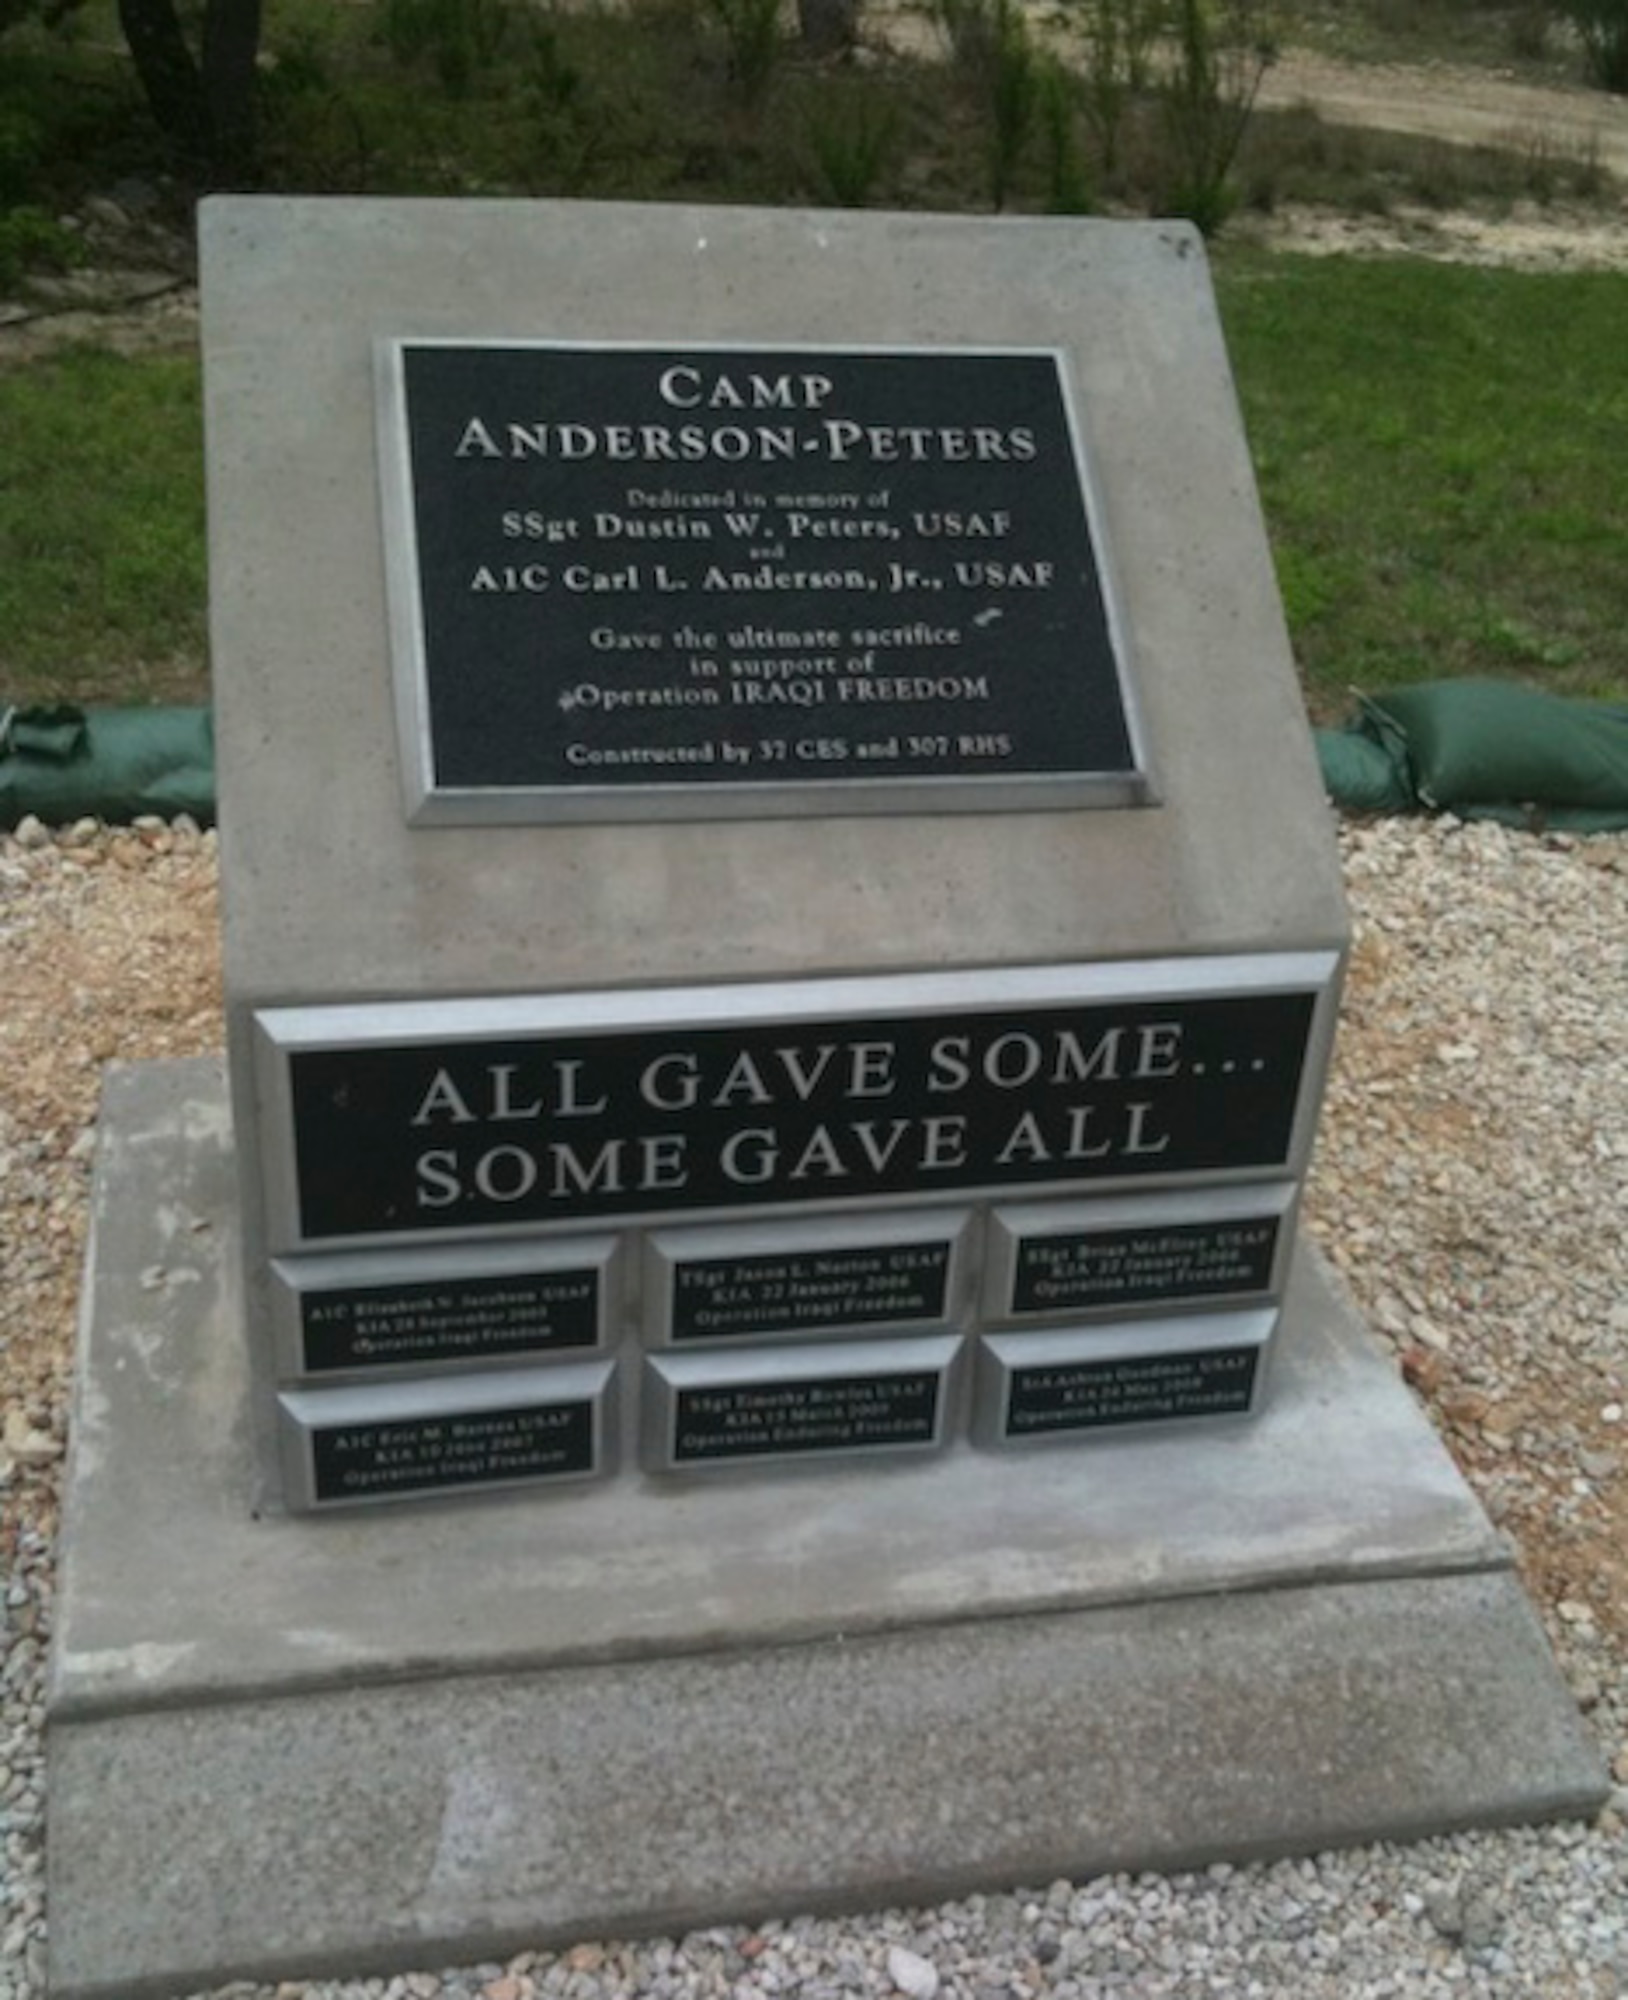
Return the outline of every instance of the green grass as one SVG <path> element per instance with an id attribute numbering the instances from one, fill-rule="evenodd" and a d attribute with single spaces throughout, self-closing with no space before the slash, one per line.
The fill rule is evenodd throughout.
<path id="1" fill-rule="evenodd" d="M 1628 699 L 1628 380 L 1620 366 L 1620 328 L 1628 319 L 1628 275 L 1534 275 L 1409 262 L 1303 258 L 1228 251 L 1216 263 L 1220 298 L 1292 635 L 1313 710 L 1324 720 L 1345 712 L 1347 689 L 1471 674 L 1509 675 L 1572 693 Z M 202 462 L 195 362 L 176 356 L 132 358 L 78 351 L 0 374 L 0 703 L 60 699 L 118 703 L 205 699 Z"/>
<path id="2" fill-rule="evenodd" d="M 0 373 L 0 695 L 0 704 L 55 699 L 126 703 L 204 698 L 205 557 L 197 362 L 185 356 L 126 358 L 110 353 L 77 350 Z"/>
<path id="3" fill-rule="evenodd" d="M 1566 692 L 1621 698 L 1628 693 L 1628 382 L 1617 358 L 1628 301 L 1628 275 L 1532 274 L 1404 262 L 1231 255 L 1220 264 L 1220 297 L 1295 648 L 1314 707 L 1336 706 L 1343 689 L 1472 674 L 1510 674 Z"/>

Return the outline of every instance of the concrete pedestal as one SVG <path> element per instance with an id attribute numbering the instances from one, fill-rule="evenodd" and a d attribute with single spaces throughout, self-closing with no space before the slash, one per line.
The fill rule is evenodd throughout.
<path id="1" fill-rule="evenodd" d="M 935 1463 L 893 1470 L 815 1468 L 770 1479 L 653 1486 L 632 1476 L 595 1489 L 309 1520 L 252 1519 L 245 1344 L 237 1316 L 232 1140 L 222 1076 L 191 1061 L 114 1071 L 104 1106 L 50 1697 L 52 1993 L 134 2000 L 241 1977 L 324 1976 L 496 1956 L 527 1944 L 829 1907 L 860 1907 L 1125 1867 L 1160 1868 L 1593 1810 L 1606 1795 L 1603 1775 L 1499 1539 L 1360 1323 L 1310 1255 L 1293 1276 L 1268 1409 L 1251 1425 L 1000 1456 L 957 1448 Z"/>

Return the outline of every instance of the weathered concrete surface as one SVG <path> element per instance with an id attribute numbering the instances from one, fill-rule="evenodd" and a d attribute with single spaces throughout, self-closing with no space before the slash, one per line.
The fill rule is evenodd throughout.
<path id="1" fill-rule="evenodd" d="M 861 1478 L 817 1471 L 771 1480 L 657 1490 L 633 1478 L 591 1491 L 315 1520 L 250 1519 L 243 1340 L 232 1318 L 231 1141 L 218 1070 L 187 1062 L 114 1072 L 104 1113 L 52 1679 L 50 1872 L 53 1991 L 127 2000 L 248 1976 L 295 1976 L 494 1955 L 528 1942 L 814 1907 L 873 1904 L 1122 1866 L 1164 1866 L 1593 1809 L 1606 1786 L 1504 1551 L 1419 1413 L 1315 1264 L 1301 1260 L 1266 1414 L 1230 1430 L 995 1458 L 958 1448 L 938 1464 Z"/>
<path id="2" fill-rule="evenodd" d="M 537 201 L 369 201 L 222 197 L 203 205 L 200 242 L 210 503 L 212 653 L 223 830 L 227 991 L 235 1006 L 948 967 L 1344 944 L 1339 869 L 1296 679 L 1201 240 L 1188 225 Z M 1055 348 L 1064 353 L 1092 458 L 1158 785 L 1173 808 L 559 827 L 410 828 L 404 821 L 392 697 L 375 411 L 374 342 L 388 338 Z"/>
<path id="3" fill-rule="evenodd" d="M 1295 1588 L 947 1625 L 783 1648 L 372 1687 L 148 1713 L 58 1728 L 53 1749 L 50 1900 L 54 1993 L 126 2000 L 248 1977 L 311 1976 L 500 1957 L 525 1945 L 829 1907 L 892 1904 L 1122 1867 L 1164 1867 L 1577 1810 L 1592 1802 L 1591 1774 L 1535 1622 L 1507 1573 Z"/>

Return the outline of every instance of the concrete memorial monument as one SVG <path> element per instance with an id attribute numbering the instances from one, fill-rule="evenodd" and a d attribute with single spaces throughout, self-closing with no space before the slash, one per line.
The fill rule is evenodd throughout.
<path id="1" fill-rule="evenodd" d="M 1079 369 L 1057 339 L 930 340 L 914 322 L 843 342 L 746 344 L 706 325 L 683 346 L 632 338 L 614 311 L 595 339 L 379 332 L 372 342 L 390 669 L 403 839 L 413 853 L 477 825 L 545 900 L 598 824 L 694 823 L 686 835 L 641 831 L 647 855 L 761 850 L 743 819 L 805 821 L 797 877 L 829 906 L 832 883 L 807 878 L 832 821 L 889 814 L 871 864 L 906 883 L 937 862 L 948 814 L 1121 811 L 1149 903 L 1132 955 L 1103 960 L 1088 921 L 1068 961 L 985 953 L 976 898 L 914 954 L 846 914 L 837 952 L 805 951 L 796 981 L 746 979 L 747 963 L 675 940 L 669 969 L 732 982 L 627 984 L 622 943 L 602 921 L 578 939 L 568 978 L 540 958 L 518 992 L 475 940 L 448 985 L 375 998 L 373 976 L 235 984 L 236 1128 L 259 1164 L 246 1287 L 280 1446 L 273 1500 L 303 1510 L 526 1484 L 943 1450 L 1251 1412 L 1261 1395 L 1330 1032 L 1339 947 L 1338 896 L 1306 879 L 1301 938 L 1224 929 L 1199 953 L 1158 908 L 1180 803 L 1158 800 Z M 1146 1229 L 1105 1236 L 1099 1200 L 1126 1186 L 1171 1188 Z M 1214 1310 L 1242 1293 L 1264 1309 L 1244 1316 Z M 1253 1225 L 1253 1263 L 1228 1256 Z M 671 912 L 692 933 L 706 908 Z"/>
<path id="2" fill-rule="evenodd" d="M 204 295 L 230 1084 L 185 1064 L 115 1082 L 105 1123 L 54 1698 L 53 1940 L 63 1992 L 121 1995 L 243 1973 L 487 1953 L 510 1941 L 1300 1844 L 1587 1805 L 1600 1783 L 1499 1542 L 1295 1231 L 1347 941 L 1341 893 L 1198 240 L 1182 227 L 576 206 L 223 200 L 205 210 Z M 208 1798 L 154 1881 L 147 1830 L 183 1767 Z M 1204 1779 L 1170 1764 L 1170 1714 L 1205 1740 Z M 1406 1754 L 1372 1732 L 1406 1708 Z"/>

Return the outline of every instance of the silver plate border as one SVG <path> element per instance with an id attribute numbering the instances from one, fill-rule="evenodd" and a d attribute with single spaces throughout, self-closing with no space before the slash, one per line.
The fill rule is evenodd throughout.
<path id="1" fill-rule="evenodd" d="M 1064 348 L 938 344 L 600 341 L 397 334 L 374 341 L 375 408 L 391 666 L 405 818 L 413 826 L 626 823 L 679 820 L 747 820 L 956 811 L 1025 811 L 1153 805 L 1160 800 L 1130 660 L 1129 632 L 1098 476 L 1080 424 L 1072 367 Z M 424 347 L 711 355 L 784 354 L 903 357 L 1049 358 L 1054 361 L 1100 583 L 1117 687 L 1133 762 L 1129 772 L 820 780 L 675 785 L 445 788 L 434 783 L 419 555 L 415 528 L 403 352 Z"/>
<path id="2" fill-rule="evenodd" d="M 1182 1294 L 1182 1308 L 1200 1309 L 1207 1300 L 1223 1300 L 1228 1306 L 1281 1295 L 1292 1251 L 1298 1187 L 1293 1182 L 1274 1179 L 1178 1192 L 1057 1202 L 998 1204 L 991 1211 L 987 1235 L 981 1313 L 987 1326 L 1012 1329 L 1041 1328 L 1057 1321 L 1124 1319 L 1143 1311 L 1151 1318 L 1168 1314 L 1171 1301 L 1155 1299 L 1142 1304 L 1062 1305 L 1020 1312 L 1013 1303 L 1019 1251 L 1023 1240 L 1055 1234 L 1090 1235 L 1132 1228 L 1263 1219 L 1277 1220 L 1279 1227 L 1267 1283 L 1247 1291 Z"/>
<path id="3" fill-rule="evenodd" d="M 648 1345 L 681 1353 L 713 1353 L 766 1345 L 823 1343 L 860 1334 L 879 1337 L 906 1329 L 925 1334 L 952 1325 L 962 1308 L 972 1210 L 960 1207 L 951 1209 L 823 1216 L 695 1229 L 677 1227 L 649 1232 L 644 1243 L 643 1328 Z M 947 1244 L 943 1313 L 934 1316 L 908 1315 L 893 1319 L 833 1320 L 827 1326 L 775 1328 L 676 1340 L 671 1333 L 677 1270 L 684 1263 L 774 1255 L 812 1255 L 904 1246 Z"/>
<path id="4" fill-rule="evenodd" d="M 284 1390 L 277 1397 L 278 1448 L 284 1476 L 286 1504 L 292 1513 L 323 1513 L 399 1504 L 443 1504 L 500 1492 L 576 1487 L 614 1476 L 620 1460 L 619 1381 L 616 1361 L 609 1358 L 546 1369 L 489 1371 L 453 1378 L 399 1380 L 378 1385 Z M 352 1423 L 371 1423 L 492 1412 L 507 1408 L 588 1401 L 593 1411 L 593 1467 L 586 1473 L 525 1476 L 449 1487 L 429 1485 L 402 1492 L 366 1494 L 340 1500 L 316 1498 L 313 1437 L 318 1429 Z"/>
<path id="5" fill-rule="evenodd" d="M 1028 1005 L 1150 1001 L 1309 991 L 1316 999 L 1289 1146 L 1284 1161 L 1172 1176 L 1168 1185 L 1213 1185 L 1303 1175 L 1310 1151 L 1335 1024 L 1341 956 L 1333 949 L 1144 959 L 775 982 L 577 991 L 547 994 L 265 1007 L 254 1012 L 251 1041 L 266 1192 L 267 1249 L 272 1253 L 420 1243 L 466 1242 L 582 1232 L 585 1219 L 481 1224 L 467 1230 L 379 1231 L 308 1240 L 299 1232 L 290 1057 L 308 1050 L 453 1044 L 491 1038 L 626 1030 L 842 1023 L 880 1012 L 929 1017 Z M 590 1232 L 811 1214 L 814 1202 L 792 1201 L 679 1211 L 638 1209 L 586 1219 Z M 894 1196 L 823 1197 L 819 1213 L 921 1208 L 922 1190 Z M 1008 1182 L 945 1189 L 957 1204 L 1010 1200 L 1017 1191 Z M 1150 1175 L 1094 1177 L 1088 1184 L 1092 1197 L 1153 1185 Z M 1025 1183 L 1024 1199 L 1042 1198 L 1051 1184 Z M 1077 1191 L 1081 1182 L 1062 1179 L 1055 1192 Z"/>
<path id="6" fill-rule="evenodd" d="M 619 1279 L 620 1238 L 610 1234 L 577 1239 L 554 1236 L 528 1242 L 507 1240 L 479 1243 L 451 1242 L 396 1251 L 306 1252 L 270 1259 L 270 1313 L 279 1379 L 295 1385 L 332 1386 L 387 1381 L 406 1374 L 454 1374 L 514 1371 L 518 1367 L 565 1366 L 603 1352 L 608 1344 Z M 311 1371 L 306 1365 L 301 1309 L 306 1294 L 333 1289 L 385 1288 L 435 1282 L 554 1275 L 584 1268 L 596 1274 L 595 1337 L 592 1345 L 537 1352 L 511 1351 L 498 1356 L 380 1363 L 347 1370 Z"/>
<path id="7" fill-rule="evenodd" d="M 965 1367 L 967 1341 L 957 1333 L 764 1349 L 749 1354 L 715 1350 L 693 1353 L 664 1352 L 645 1356 L 640 1387 L 640 1461 L 646 1472 L 679 1476 L 728 1476 L 819 1467 L 834 1461 L 886 1461 L 936 1455 L 958 1428 L 961 1378 Z M 933 1437 L 928 1442 L 747 1455 L 738 1460 L 677 1462 L 673 1434 L 678 1390 L 796 1382 L 814 1383 L 835 1378 L 912 1374 L 936 1370 L 940 1378 Z"/>
<path id="8" fill-rule="evenodd" d="M 1213 1312 L 1045 1331 L 987 1334 L 979 1340 L 975 1358 L 971 1438 L 978 1447 L 1005 1452 L 1039 1447 L 1104 1445 L 1116 1439 L 1245 1422 L 1258 1413 L 1265 1399 L 1279 1308 L 1271 1307 L 1235 1312 Z M 1013 1376 L 1021 1368 L 1118 1359 L 1137 1360 L 1251 1345 L 1260 1349 L 1248 1410 L 1207 1417 L 1159 1418 L 1117 1425 L 1045 1431 L 1015 1438 L 1005 1435 Z"/>

